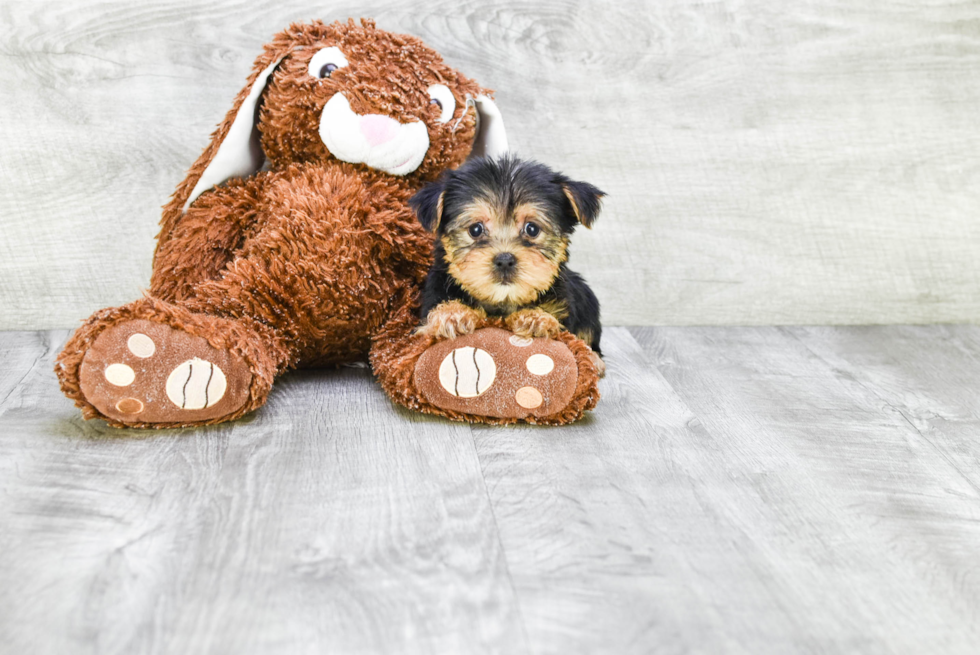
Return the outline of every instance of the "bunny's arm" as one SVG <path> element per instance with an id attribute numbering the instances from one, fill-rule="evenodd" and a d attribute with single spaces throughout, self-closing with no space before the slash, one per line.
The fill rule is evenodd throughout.
<path id="1" fill-rule="evenodd" d="M 199 197 L 188 210 L 170 225 L 167 234 L 161 232 L 157 249 L 154 256 L 151 292 L 154 296 L 173 302 L 190 298 L 198 284 L 218 278 L 226 265 L 231 261 L 263 211 L 261 192 L 267 176 L 260 174 L 246 180 L 234 180 L 223 186 L 211 189 Z"/>

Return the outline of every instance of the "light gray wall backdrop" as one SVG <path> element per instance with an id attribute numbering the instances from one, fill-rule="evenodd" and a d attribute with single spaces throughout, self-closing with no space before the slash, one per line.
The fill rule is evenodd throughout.
<path id="1" fill-rule="evenodd" d="M 571 263 L 595 285 L 608 324 L 723 324 L 975 321 L 980 319 L 980 2 L 825 0 L 789 3 L 778 0 L 531 2 L 471 0 L 396 2 L 129 2 L 116 4 L 74 0 L 70 2 L 4 2 L 0 13 L 0 330 L 73 326 L 95 309 L 132 300 L 147 285 L 159 211 L 242 86 L 255 57 L 274 32 L 295 20 L 374 16 L 382 28 L 421 36 L 453 65 L 496 91 L 516 151 L 596 184 L 610 193 L 596 229 L 576 235 Z"/>

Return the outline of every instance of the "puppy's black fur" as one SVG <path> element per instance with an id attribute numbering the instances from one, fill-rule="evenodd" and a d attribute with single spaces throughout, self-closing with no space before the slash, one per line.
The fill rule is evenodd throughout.
<path id="1" fill-rule="evenodd" d="M 453 299 L 493 316 L 507 316 L 518 310 L 539 308 L 555 316 L 566 330 L 578 335 L 598 353 L 601 334 L 599 301 L 581 276 L 566 268 L 568 240 L 578 223 L 590 228 L 597 218 L 604 193 L 589 183 L 575 181 L 539 163 L 524 161 L 509 156 L 499 159 L 474 159 L 419 191 L 410 201 L 422 226 L 436 234 L 435 259 L 424 286 L 419 314 L 423 322 L 433 307 Z M 501 274 L 500 257 L 511 260 L 510 276 Z M 472 235 L 482 229 L 478 238 Z"/>

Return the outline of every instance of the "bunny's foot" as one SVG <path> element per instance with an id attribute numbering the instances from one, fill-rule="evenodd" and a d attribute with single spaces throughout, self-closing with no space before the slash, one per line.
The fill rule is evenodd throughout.
<path id="1" fill-rule="evenodd" d="M 263 327 L 243 319 L 231 319 L 199 314 L 163 301 L 147 298 L 123 307 L 96 312 L 71 338 L 59 356 L 56 368 L 63 391 L 81 407 L 86 418 L 103 418 L 116 427 L 174 427 L 215 423 L 235 418 L 264 404 L 275 374 L 287 355 L 277 344 L 275 335 L 262 332 Z"/>
<path id="2" fill-rule="evenodd" d="M 246 403 L 252 375 L 244 360 L 230 351 L 214 348 L 204 339 L 159 323 L 139 319 L 120 323 L 105 330 L 94 341 L 83 359 L 80 370 L 80 389 L 85 398 L 107 417 L 121 423 L 151 423 L 184 424 L 210 421 L 235 412 Z"/>
<path id="3" fill-rule="evenodd" d="M 414 381 L 420 393 L 432 405 L 453 418 L 494 422 L 522 420 L 533 423 L 563 423 L 581 416 L 581 412 L 594 406 L 598 396 L 595 387 L 596 369 L 590 353 L 574 351 L 565 340 L 523 337 L 497 327 L 488 327 L 460 337 L 435 343 L 420 356 L 415 366 Z"/>

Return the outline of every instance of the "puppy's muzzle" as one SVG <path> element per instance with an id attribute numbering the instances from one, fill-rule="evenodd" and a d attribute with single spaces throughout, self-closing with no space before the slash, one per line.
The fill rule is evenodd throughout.
<path id="1" fill-rule="evenodd" d="M 495 255 L 492 261 L 494 269 L 495 276 L 500 283 L 510 283 L 516 274 L 517 264 L 517 258 L 511 253 L 507 252 L 503 252 Z"/>

